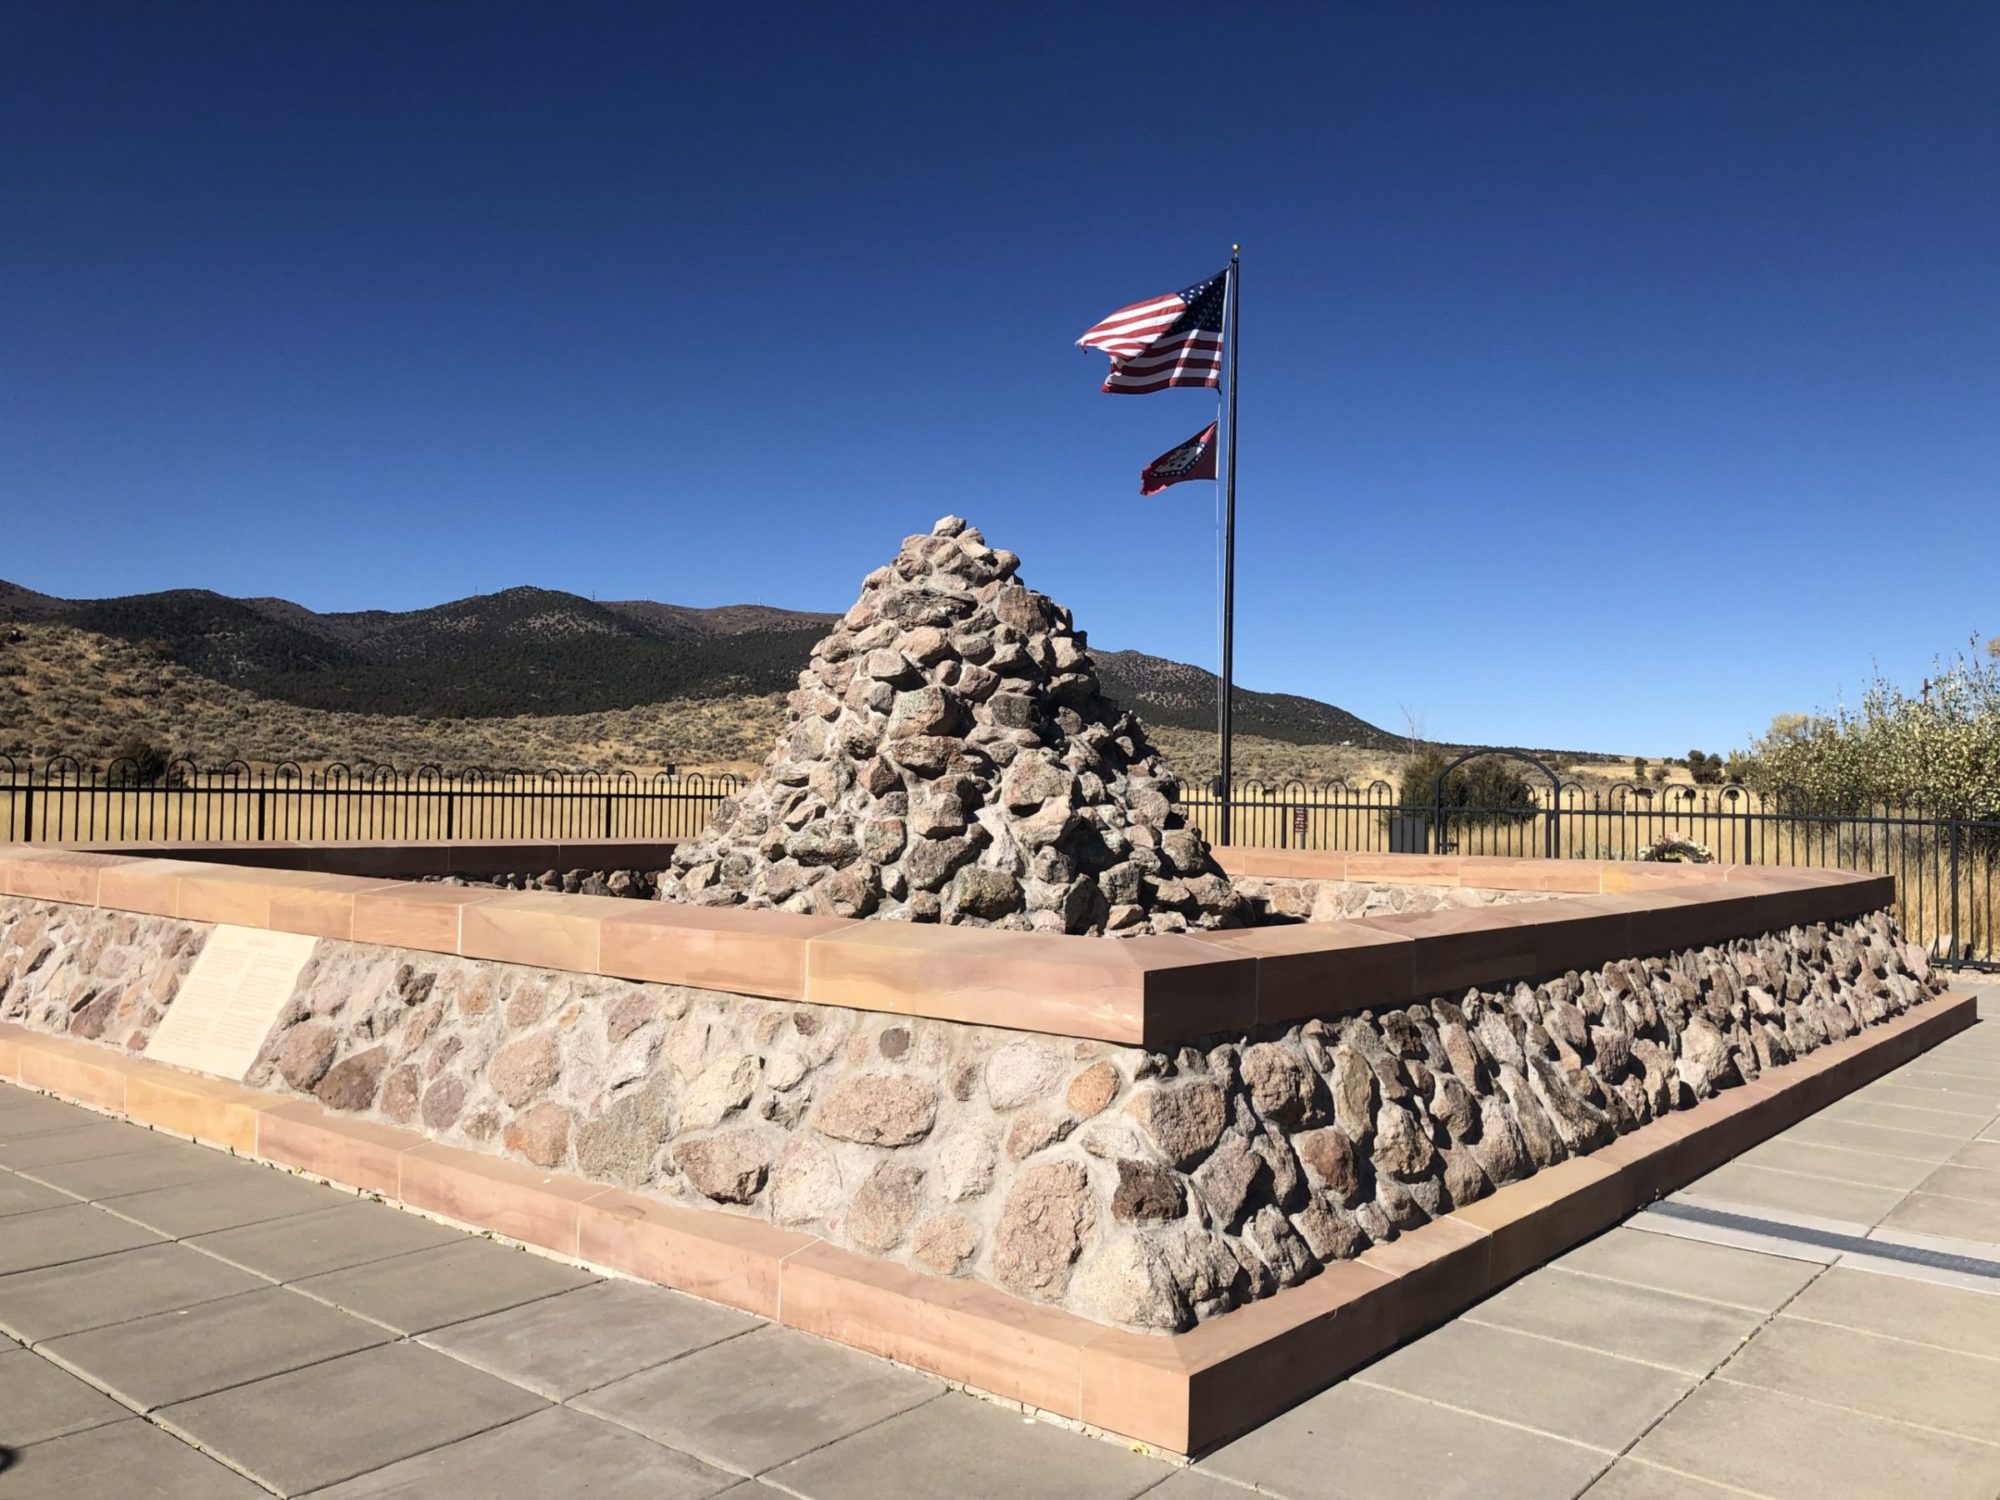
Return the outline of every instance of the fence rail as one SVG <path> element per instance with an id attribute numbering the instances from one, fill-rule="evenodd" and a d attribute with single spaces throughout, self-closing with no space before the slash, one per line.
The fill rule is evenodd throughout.
<path id="1" fill-rule="evenodd" d="M 1521 803 L 1491 808 L 1404 805 L 1386 781 L 1363 786 L 1245 781 L 1230 796 L 1234 842 L 1252 846 L 1359 852 L 1446 852 L 1540 857 L 1635 859 L 1669 835 L 1692 839 L 1723 863 L 1835 867 L 1895 875 L 1904 930 L 1949 965 L 2000 969 L 2000 820 L 1956 817 L 1916 808 L 1825 809 L 1736 787 L 1629 784 L 1590 789 L 1571 782 L 1533 790 Z M 388 767 L 371 765 L 255 769 L 241 762 L 207 770 L 184 761 L 144 768 L 127 761 L 92 767 L 66 756 L 35 766 L 0 756 L 0 842 L 70 842 L 484 839 L 670 839 L 693 836 L 740 782 L 729 776 Z M 1182 806 L 1191 823 L 1214 832 L 1222 802 L 1213 787 L 1188 790 Z"/>

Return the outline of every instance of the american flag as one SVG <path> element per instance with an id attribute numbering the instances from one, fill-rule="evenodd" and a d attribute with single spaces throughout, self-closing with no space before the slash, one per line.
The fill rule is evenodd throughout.
<path id="1" fill-rule="evenodd" d="M 1080 347 L 1101 349 L 1111 358 L 1111 371 L 1101 389 L 1111 393 L 1143 394 L 1175 386 L 1212 387 L 1220 384 L 1227 271 L 1179 292 L 1154 298 L 1118 310 L 1089 329 L 1077 342 Z"/>

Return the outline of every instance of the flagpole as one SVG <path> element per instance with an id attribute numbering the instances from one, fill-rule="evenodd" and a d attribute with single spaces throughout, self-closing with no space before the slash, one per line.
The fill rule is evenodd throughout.
<path id="1" fill-rule="evenodd" d="M 1232 841 L 1233 747 L 1233 626 L 1235 555 L 1238 324 L 1240 305 L 1240 245 L 1233 245 L 1229 272 L 1227 317 L 1228 371 L 1222 648 L 1218 712 L 1220 748 L 1220 843 L 1227 847 Z"/>

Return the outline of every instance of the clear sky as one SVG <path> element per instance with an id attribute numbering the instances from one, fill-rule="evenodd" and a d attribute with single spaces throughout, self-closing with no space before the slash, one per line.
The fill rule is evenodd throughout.
<path id="1" fill-rule="evenodd" d="M 2000 5 L 1974 3 L 1367 3 L 1207 5 L 129 4 L 14 3 L 0 12 L 0 577 L 69 597 L 195 586 L 334 609 L 413 607 L 524 582 L 612 597 L 842 609 L 905 533 L 963 512 L 1104 645 L 1215 662 L 1214 485 L 1137 497 L 1139 467 L 1210 419 L 1211 394 L 1099 395 L 1104 360 L 1071 342 L 1111 308 L 1202 279 L 1244 242 L 1238 653 L 1242 684 L 1321 696 L 1395 729 L 1408 709 L 1438 738 L 1667 753 L 1740 744 L 1776 711 L 1830 703 L 1875 661 L 1905 679 L 1973 631 L 2000 627 Z"/>

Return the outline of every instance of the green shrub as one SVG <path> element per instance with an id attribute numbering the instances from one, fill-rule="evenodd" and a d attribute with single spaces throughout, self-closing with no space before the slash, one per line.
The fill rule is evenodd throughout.
<path id="1" fill-rule="evenodd" d="M 1498 755 L 1480 756 L 1450 770 L 1439 796 L 1438 778 L 1456 757 L 1434 747 L 1424 747 L 1404 767 L 1399 786 L 1399 801 L 1406 815 L 1429 815 L 1441 803 L 1447 822 L 1485 823 L 1514 821 L 1534 814 L 1537 805 L 1532 787 L 1516 762 Z"/>
<path id="2" fill-rule="evenodd" d="M 137 731 L 129 731 L 113 746 L 111 774 L 113 781 L 129 784 L 150 785 L 160 782 L 167 774 L 172 758 L 165 749 Z"/>

